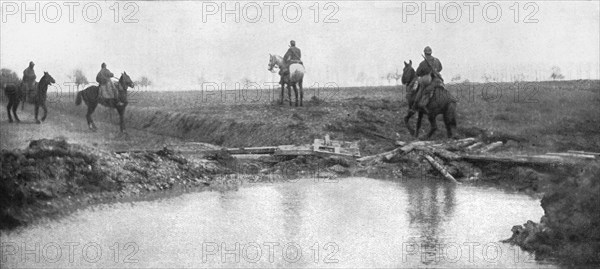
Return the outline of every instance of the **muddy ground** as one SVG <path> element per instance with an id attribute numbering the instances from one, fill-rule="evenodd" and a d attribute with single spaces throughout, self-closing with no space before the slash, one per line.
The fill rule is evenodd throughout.
<path id="1" fill-rule="evenodd" d="M 307 90 L 304 107 L 280 106 L 277 101 L 278 92 L 260 93 L 246 99 L 242 93 L 219 95 L 194 92 L 168 93 L 132 92 L 126 115 L 128 134 L 118 133 L 118 118 L 115 111 L 100 106 L 94 115 L 99 131 L 88 131 L 85 119 L 85 107 L 75 107 L 71 96 L 49 96 L 50 113 L 47 121 L 40 125 L 34 124 L 31 105 L 19 111 L 22 123 L 8 125 L 6 113 L 0 113 L 0 145 L 2 149 L 2 229 L 21 226 L 46 217 L 61 216 L 81 206 L 114 200 L 143 199 L 163 190 L 179 191 L 208 189 L 221 190 L 235 188 L 243 181 L 273 181 L 310 176 L 325 178 L 356 176 L 402 180 L 443 180 L 423 159 L 410 153 L 385 162 L 364 166 L 344 158 L 294 157 L 266 157 L 250 160 L 238 160 L 217 149 L 224 147 L 270 146 L 285 144 L 310 144 L 313 139 L 328 134 L 334 139 L 358 141 L 363 156 L 395 149 L 394 140 L 413 141 L 402 121 L 406 109 L 402 87 L 372 87 L 314 91 Z M 486 142 L 503 141 L 504 145 L 498 150 L 504 153 L 539 153 L 570 150 L 600 151 L 600 120 L 597 116 L 600 102 L 600 85 L 597 80 L 571 82 L 544 82 L 536 84 L 538 95 L 527 94 L 524 100 L 517 99 L 510 89 L 516 85 L 502 84 L 493 86 L 509 90 L 490 99 L 486 84 L 454 85 L 449 88 L 459 99 L 457 138 L 475 137 Z M 543 197 L 542 204 L 551 223 L 553 240 L 532 246 L 530 236 L 512 242 L 543 254 L 568 257 L 571 249 L 584 248 L 598 251 L 597 204 L 589 195 L 574 196 L 583 172 L 594 173 L 598 165 L 552 166 L 522 166 L 484 162 L 468 164 L 460 163 L 453 164 L 455 176 L 466 182 L 471 174 L 480 173 L 478 179 L 467 184 L 484 184 Z M 571 199 L 579 201 L 577 210 L 566 206 L 557 206 L 549 201 L 565 201 Z M 183 155 L 176 152 L 182 148 L 191 148 L 208 153 L 196 155 Z M 432 139 L 446 140 L 443 123 L 438 121 L 440 129 Z M 586 191 L 597 187 L 598 177 L 586 180 Z M 580 220 L 567 228 L 557 224 L 573 218 Z M 593 238 L 580 245 L 582 236 L 588 234 Z M 586 263 L 588 255 L 576 259 L 576 263 Z M 574 186 L 560 185 L 569 177 Z M 430 126 L 425 120 L 424 130 Z"/>

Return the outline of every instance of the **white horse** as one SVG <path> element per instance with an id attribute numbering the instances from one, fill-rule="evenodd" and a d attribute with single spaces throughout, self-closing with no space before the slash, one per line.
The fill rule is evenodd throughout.
<path id="1" fill-rule="evenodd" d="M 283 104 L 284 88 L 284 84 L 288 84 L 288 95 L 290 106 L 292 105 L 291 92 L 291 87 L 293 87 L 295 94 L 295 106 L 298 106 L 298 88 L 300 93 L 300 106 L 304 105 L 303 104 L 303 92 L 302 83 L 305 70 L 303 65 L 298 63 L 292 63 L 289 67 L 289 76 L 283 77 L 283 82 L 281 85 L 281 95 L 280 104 Z M 274 66 L 277 66 L 280 70 L 283 65 L 283 60 L 282 56 L 270 54 L 270 60 L 268 66 L 269 66 L 268 70 L 275 74 Z"/>

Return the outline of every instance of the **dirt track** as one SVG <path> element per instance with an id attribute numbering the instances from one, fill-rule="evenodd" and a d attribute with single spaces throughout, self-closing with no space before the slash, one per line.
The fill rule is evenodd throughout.
<path id="1" fill-rule="evenodd" d="M 0 114 L 0 149 L 6 149 L 25 148 L 33 140 L 48 138 L 64 137 L 69 143 L 75 143 L 88 145 L 108 150 L 124 150 L 134 148 L 146 148 L 150 147 L 154 148 L 169 144 L 178 144 L 183 142 L 179 139 L 128 128 L 126 135 L 118 132 L 118 124 L 97 121 L 98 131 L 94 132 L 90 131 L 87 127 L 84 113 L 82 111 L 81 116 L 75 116 L 71 114 L 66 114 L 51 108 L 46 121 L 41 124 L 36 124 L 34 119 L 33 106 L 28 104 L 24 111 L 19 108 L 18 113 L 21 123 L 8 123 L 8 117 L 5 111 L 6 104 L 2 103 L 3 110 Z M 106 108 L 99 108 L 96 113 L 106 110 Z"/>

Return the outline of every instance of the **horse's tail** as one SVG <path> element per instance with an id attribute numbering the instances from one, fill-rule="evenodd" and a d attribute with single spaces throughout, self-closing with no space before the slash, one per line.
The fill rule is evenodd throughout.
<path id="1" fill-rule="evenodd" d="M 449 103 L 446 110 L 444 114 L 445 123 L 450 125 L 450 126 L 455 128 L 457 127 L 456 116 L 456 109 L 457 103 L 455 102 L 449 102 Z"/>
<path id="2" fill-rule="evenodd" d="M 78 92 L 76 96 L 75 105 L 78 106 L 82 103 L 82 91 L 78 91 Z"/>

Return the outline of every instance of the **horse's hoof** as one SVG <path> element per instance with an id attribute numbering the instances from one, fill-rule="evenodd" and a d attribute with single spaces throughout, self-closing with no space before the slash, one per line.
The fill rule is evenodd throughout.
<path id="1" fill-rule="evenodd" d="M 40 120 L 43 122 L 45 121 L 46 117 L 44 117 Z"/>
<path id="2" fill-rule="evenodd" d="M 37 124 L 41 124 L 41 121 L 37 120 L 36 121 Z"/>
<path id="3" fill-rule="evenodd" d="M 13 120 L 11 119 L 10 118 L 8 122 L 10 123 L 13 123 Z"/>

